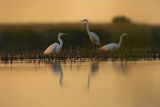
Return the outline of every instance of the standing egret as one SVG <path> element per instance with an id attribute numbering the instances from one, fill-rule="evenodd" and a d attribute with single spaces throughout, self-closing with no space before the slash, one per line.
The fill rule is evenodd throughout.
<path id="1" fill-rule="evenodd" d="M 100 50 L 105 51 L 113 52 L 119 49 L 122 43 L 123 37 L 129 35 L 126 33 L 124 33 L 120 36 L 120 40 L 118 44 L 114 43 L 107 44 L 101 47 Z"/>
<path id="2" fill-rule="evenodd" d="M 93 32 L 90 31 L 89 27 L 89 23 L 87 19 L 85 19 L 80 22 L 85 22 L 86 24 L 86 29 L 90 39 L 92 43 L 97 45 L 100 46 L 101 44 L 100 45 L 100 40 L 97 34 Z"/>
<path id="3" fill-rule="evenodd" d="M 62 41 L 61 36 L 66 35 L 63 33 L 59 33 L 58 35 L 58 39 L 60 43 L 61 44 L 57 43 L 54 43 L 47 48 L 44 52 L 44 55 L 48 55 L 61 53 L 60 52 L 63 45 L 63 39 Z"/>

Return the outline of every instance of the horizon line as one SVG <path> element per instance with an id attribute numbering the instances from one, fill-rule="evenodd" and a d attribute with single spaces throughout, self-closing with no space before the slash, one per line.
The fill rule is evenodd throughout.
<path id="1" fill-rule="evenodd" d="M 59 22 L 7 22 L 1 23 L 0 21 L 0 25 L 55 25 L 53 24 L 57 25 L 60 24 L 58 25 L 63 24 L 77 24 L 81 22 L 79 21 L 80 22 L 76 21 L 71 22 L 67 21 L 63 21 Z M 153 23 L 141 22 L 137 22 L 131 21 L 130 25 L 131 24 L 135 24 L 148 25 L 153 25 L 160 26 L 160 23 Z M 90 24 L 113 24 L 112 21 L 110 22 L 90 22 Z"/>

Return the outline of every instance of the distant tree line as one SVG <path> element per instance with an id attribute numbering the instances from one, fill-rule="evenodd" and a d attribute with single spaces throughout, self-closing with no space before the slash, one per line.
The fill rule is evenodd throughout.
<path id="1" fill-rule="evenodd" d="M 117 23 L 115 24 L 122 23 L 131 23 L 131 20 L 128 18 L 124 16 L 116 16 L 118 17 L 114 17 L 112 21 L 112 23 Z"/>

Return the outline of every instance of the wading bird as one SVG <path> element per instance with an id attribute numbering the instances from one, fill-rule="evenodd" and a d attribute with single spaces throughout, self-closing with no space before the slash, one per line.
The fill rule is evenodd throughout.
<path id="1" fill-rule="evenodd" d="M 101 47 L 100 50 L 109 52 L 113 52 L 119 49 L 122 43 L 123 39 L 123 37 L 129 35 L 127 33 L 123 33 L 120 37 L 120 40 L 118 44 L 114 43 L 107 44 Z"/>
<path id="2" fill-rule="evenodd" d="M 58 34 L 58 39 L 60 43 L 54 43 L 47 48 L 44 52 L 44 55 L 48 55 L 61 53 L 60 52 L 63 45 L 63 39 L 62 41 L 61 36 L 65 35 L 67 34 L 61 33 Z"/>
<path id="3" fill-rule="evenodd" d="M 80 22 L 85 22 L 86 24 L 86 29 L 90 39 L 92 43 L 97 45 L 100 46 L 101 44 L 100 45 L 100 40 L 97 34 L 93 32 L 90 31 L 89 27 L 89 23 L 87 19 L 85 19 Z"/>

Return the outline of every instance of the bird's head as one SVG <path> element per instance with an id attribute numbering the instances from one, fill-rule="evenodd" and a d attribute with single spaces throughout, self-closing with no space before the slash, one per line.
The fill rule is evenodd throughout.
<path id="1" fill-rule="evenodd" d="M 88 19 L 85 19 L 80 22 L 88 22 Z"/>
<path id="2" fill-rule="evenodd" d="M 124 33 L 121 35 L 128 36 L 128 34 L 126 33 Z"/>
<path id="3" fill-rule="evenodd" d="M 128 34 L 127 33 L 123 33 L 121 36 L 121 37 L 128 36 Z"/>
<path id="4" fill-rule="evenodd" d="M 58 36 L 61 36 L 59 37 L 66 35 L 65 33 L 59 33 Z"/>

